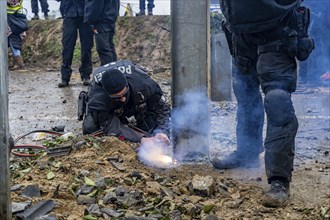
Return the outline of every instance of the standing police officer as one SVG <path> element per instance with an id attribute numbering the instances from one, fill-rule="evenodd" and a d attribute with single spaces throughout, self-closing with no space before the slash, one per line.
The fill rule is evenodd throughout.
<path id="1" fill-rule="evenodd" d="M 39 11 L 38 0 L 31 0 L 31 5 L 32 13 L 34 13 L 34 17 L 32 17 L 32 20 L 39 20 L 39 13 L 38 15 Z M 41 5 L 42 12 L 44 13 L 44 17 L 47 21 L 49 18 L 48 14 L 49 10 L 49 5 L 47 1 L 48 0 L 39 0 Z"/>
<path id="2" fill-rule="evenodd" d="M 139 13 L 136 14 L 136 16 L 141 16 L 146 15 L 145 11 L 146 7 L 146 0 L 139 0 L 139 9 L 140 9 Z M 148 11 L 148 15 L 153 15 L 153 8 L 155 7 L 154 2 L 154 0 L 147 0 L 148 4 L 147 5 Z"/>
<path id="3" fill-rule="evenodd" d="M 83 134 L 90 134 L 97 131 L 102 130 L 105 135 L 113 135 L 134 142 L 140 142 L 144 136 L 152 133 L 156 130 L 169 133 L 169 124 L 170 108 L 165 102 L 162 91 L 159 85 L 147 74 L 143 68 L 128 61 L 117 61 L 100 67 L 93 73 L 94 78 L 88 92 L 87 112 L 83 122 Z M 128 119 L 133 116 L 135 120 L 135 124 L 133 128 L 128 126 L 129 122 Z"/>
<path id="4" fill-rule="evenodd" d="M 79 34 L 81 49 L 81 64 L 79 70 L 81 77 L 82 82 L 83 80 L 83 85 L 88 86 L 90 83 L 90 76 L 92 72 L 92 59 L 91 50 L 93 46 L 93 34 L 91 30 L 89 25 L 83 21 L 84 17 L 84 13 L 85 1 L 83 0 L 56 0 L 61 1 L 60 8 L 61 13 L 63 18 L 62 41 L 62 47 L 63 45 L 62 54 L 61 81 L 58 85 L 58 87 L 67 87 L 69 83 L 71 77 L 72 71 L 71 67 L 73 58 L 74 51 L 77 39 L 77 34 L 79 30 Z"/>
<path id="5" fill-rule="evenodd" d="M 313 49 L 313 41 L 308 37 L 307 30 L 309 22 L 309 9 L 300 6 L 301 0 L 252 0 L 248 1 L 234 0 L 220 0 L 221 5 L 226 21 L 223 25 L 234 61 L 233 74 L 233 88 L 238 103 L 237 116 L 237 150 L 224 159 L 215 158 L 212 162 L 215 168 L 224 169 L 238 167 L 251 167 L 259 164 L 259 151 L 263 148 L 262 135 L 264 120 L 264 108 L 267 115 L 267 129 L 265 143 L 265 164 L 268 181 L 271 185 L 270 190 L 264 194 L 263 205 L 273 207 L 285 205 L 289 196 L 289 185 L 292 175 L 296 132 L 298 128 L 298 124 L 291 99 L 291 93 L 295 91 L 297 79 L 297 68 L 296 59 L 305 60 Z M 265 95 L 263 104 L 259 88 L 260 84 Z"/>
<path id="6" fill-rule="evenodd" d="M 101 62 L 101 66 L 117 60 L 117 55 L 115 50 L 115 46 L 113 42 L 115 31 L 115 25 L 119 11 L 119 0 L 87 0 L 85 8 L 84 22 L 88 23 L 93 27 L 91 27 L 95 35 L 96 45 L 96 49 L 98 53 Z"/>

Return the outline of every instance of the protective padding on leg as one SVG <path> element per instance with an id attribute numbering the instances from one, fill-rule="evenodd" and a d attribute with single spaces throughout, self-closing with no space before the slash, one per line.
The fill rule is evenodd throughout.
<path id="1" fill-rule="evenodd" d="M 264 102 L 265 110 L 266 111 L 269 122 L 270 123 L 277 126 L 284 125 L 291 121 L 294 114 L 294 109 L 292 105 L 291 97 L 289 93 L 283 90 L 279 89 L 273 89 L 275 90 L 271 90 L 266 94 Z"/>
<path id="2" fill-rule="evenodd" d="M 84 119 L 82 127 L 83 133 L 84 135 L 89 134 L 90 134 L 97 131 L 98 130 L 99 130 L 98 126 L 95 123 L 93 118 L 90 114 L 88 115 L 84 118 Z"/>

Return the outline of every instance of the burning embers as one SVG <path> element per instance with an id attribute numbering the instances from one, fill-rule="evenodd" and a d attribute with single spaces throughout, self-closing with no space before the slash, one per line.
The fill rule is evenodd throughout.
<path id="1" fill-rule="evenodd" d="M 165 134 L 160 133 L 153 136 L 155 137 L 150 138 L 146 138 L 141 141 L 141 144 L 139 148 L 138 154 L 139 158 L 141 161 L 149 166 L 161 168 L 168 168 L 172 167 L 176 165 L 176 161 L 173 158 L 173 149 L 169 139 L 168 138 Z"/>

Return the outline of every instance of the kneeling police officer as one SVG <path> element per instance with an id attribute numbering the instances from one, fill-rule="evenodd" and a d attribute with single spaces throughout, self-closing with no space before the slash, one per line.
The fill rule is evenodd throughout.
<path id="1" fill-rule="evenodd" d="M 129 61 L 118 61 L 99 67 L 93 74 L 93 81 L 90 87 L 87 95 L 86 114 L 83 123 L 83 134 L 90 134 L 97 131 L 102 130 L 105 135 L 112 135 L 133 142 L 140 142 L 143 137 L 149 136 L 153 133 L 169 133 L 169 125 L 170 109 L 166 102 L 160 87 L 146 72 L 144 68 Z M 129 126 L 132 121 L 133 118 L 134 126 Z"/>

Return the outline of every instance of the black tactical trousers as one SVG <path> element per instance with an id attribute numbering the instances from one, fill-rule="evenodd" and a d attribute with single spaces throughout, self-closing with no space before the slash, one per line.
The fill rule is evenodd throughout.
<path id="1" fill-rule="evenodd" d="M 298 125 L 291 99 L 291 93 L 295 91 L 297 78 L 297 70 L 295 58 L 289 57 L 285 51 L 268 51 L 258 55 L 258 45 L 265 44 L 261 34 L 233 34 L 232 38 L 234 54 L 233 88 L 238 103 L 237 118 L 237 145 L 238 152 L 246 157 L 257 157 L 259 150 L 262 146 L 262 132 L 264 120 L 264 108 L 267 115 L 267 128 L 265 142 L 265 162 L 266 172 L 268 179 L 275 177 L 283 177 L 290 180 L 293 167 L 295 140 Z M 267 43 L 266 45 L 279 45 L 283 43 L 281 39 Z M 264 94 L 264 104 L 262 98 L 259 87 L 260 85 Z"/>
<path id="2" fill-rule="evenodd" d="M 89 79 L 92 72 L 92 63 L 91 50 L 93 46 L 93 35 L 91 27 L 86 23 L 83 22 L 83 17 L 76 17 L 72 18 L 67 16 L 63 21 L 62 45 L 63 47 L 62 53 L 62 57 L 61 76 L 63 81 L 69 82 L 72 72 L 71 68 L 75 47 L 79 31 L 80 45 L 81 45 L 80 56 L 81 64 L 79 70 L 82 79 Z"/>
<path id="3" fill-rule="evenodd" d="M 101 31 L 97 34 L 95 35 L 96 45 L 96 49 L 98 53 L 101 63 L 101 65 L 104 65 L 112 62 L 117 61 L 117 55 L 115 50 L 115 46 L 113 42 L 113 40 L 115 32 L 115 26 L 114 24 L 110 31 L 104 31 L 106 32 Z"/>
<path id="4" fill-rule="evenodd" d="M 47 0 L 39 0 L 41 5 L 42 12 L 44 13 L 48 13 L 50 11 L 48 10 L 49 6 Z M 39 12 L 38 0 L 31 0 L 31 4 L 32 14 L 33 12 L 35 14 Z"/>
<path id="5" fill-rule="evenodd" d="M 122 122 L 121 118 L 120 118 L 114 113 L 105 112 L 99 111 L 94 111 L 87 115 L 84 120 L 82 130 L 83 128 L 83 134 L 91 134 L 97 131 L 102 130 L 105 135 L 114 136 L 133 142 L 140 142 L 140 141 L 143 136 L 143 134 L 135 131 L 127 126 L 127 124 Z"/>
<path id="6" fill-rule="evenodd" d="M 145 11 L 146 7 L 146 0 L 140 0 L 139 3 L 139 7 L 141 11 Z M 154 0 L 147 0 L 148 2 L 147 6 L 148 10 L 152 10 L 155 6 L 154 4 Z"/>

